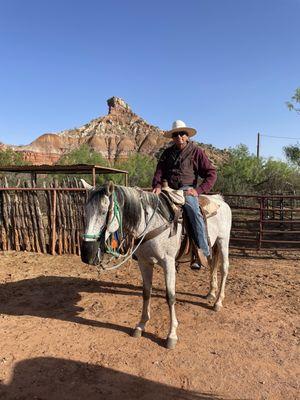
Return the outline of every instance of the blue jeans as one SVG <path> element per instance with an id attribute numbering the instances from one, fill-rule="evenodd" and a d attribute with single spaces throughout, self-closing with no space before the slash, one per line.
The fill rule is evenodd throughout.
<path id="1" fill-rule="evenodd" d="M 200 209 L 198 201 L 198 197 L 189 195 L 185 197 L 185 203 L 183 207 L 188 219 L 191 229 L 192 237 L 197 247 L 201 249 L 205 256 L 210 256 L 210 251 L 207 240 L 206 233 L 206 229 L 204 219 Z M 180 189 L 186 190 L 189 188 L 187 187 L 183 187 Z"/>

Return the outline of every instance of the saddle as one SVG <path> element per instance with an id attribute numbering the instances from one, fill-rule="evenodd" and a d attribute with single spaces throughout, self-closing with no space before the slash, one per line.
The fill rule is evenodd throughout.
<path id="1" fill-rule="evenodd" d="M 183 227 L 182 234 L 181 246 L 176 257 L 176 262 L 186 262 L 179 260 L 191 254 L 192 258 L 197 259 L 196 254 L 197 248 L 192 239 L 188 220 L 184 212 L 182 207 L 185 203 L 184 190 L 175 190 L 164 184 L 160 195 L 166 202 L 168 206 L 173 213 L 173 229 L 171 232 L 171 236 L 176 234 L 178 222 L 182 222 Z M 207 228 L 207 219 L 217 214 L 218 210 L 220 206 L 205 195 L 199 195 L 199 206 L 203 215 L 205 224 L 208 243 L 211 251 L 211 246 Z"/>

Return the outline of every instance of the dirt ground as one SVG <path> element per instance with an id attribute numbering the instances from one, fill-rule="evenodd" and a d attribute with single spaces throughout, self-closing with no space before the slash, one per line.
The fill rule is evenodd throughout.
<path id="1" fill-rule="evenodd" d="M 203 298 L 208 288 L 208 271 L 194 272 L 184 265 L 177 276 L 177 314 L 180 325 L 178 331 L 179 341 L 175 350 L 168 350 L 164 347 L 169 318 L 165 298 L 163 273 L 159 268 L 155 268 L 152 304 L 152 318 L 145 334 L 140 340 L 130 336 L 131 330 L 138 321 L 142 303 L 140 274 L 135 261 L 117 271 L 103 273 L 99 278 L 95 268 L 82 264 L 78 256 L 61 256 L 39 255 L 33 253 L 1 252 L 0 260 L 0 399 L 77 400 L 119 399 L 126 400 L 137 399 L 146 400 L 183 399 L 187 400 L 206 399 L 299 399 L 299 353 L 297 353 L 299 316 L 299 259 L 297 255 L 277 259 L 232 255 L 224 308 L 218 313 L 212 311 L 210 303 Z"/>

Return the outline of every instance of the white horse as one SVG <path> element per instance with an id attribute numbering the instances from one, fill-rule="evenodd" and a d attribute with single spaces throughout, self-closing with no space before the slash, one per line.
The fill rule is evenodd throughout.
<path id="1" fill-rule="evenodd" d="M 82 261 L 91 265 L 98 265 L 102 258 L 103 246 L 111 234 L 121 228 L 124 235 L 134 237 L 139 245 L 135 252 L 143 280 L 143 305 L 141 317 L 133 332 L 133 336 L 140 337 L 145 330 L 146 325 L 150 318 L 150 301 L 152 284 L 153 268 L 155 262 L 164 269 L 166 289 L 166 296 L 170 314 L 170 327 L 167 339 L 167 348 L 174 348 L 178 339 L 176 331 L 178 326 L 175 310 L 175 284 L 176 276 L 175 259 L 181 244 L 182 227 L 179 222 L 176 235 L 171 235 L 172 222 L 170 222 L 170 211 L 164 202 L 155 194 L 132 188 L 107 184 L 100 188 L 92 190 L 86 206 L 86 225 L 82 243 L 81 254 Z M 227 203 L 218 195 L 207 196 L 220 206 L 216 215 L 208 219 L 208 231 L 213 251 L 210 267 L 211 272 L 210 289 L 206 297 L 214 300 L 214 310 L 218 311 L 221 307 L 225 294 L 225 286 L 229 265 L 229 243 L 231 224 L 231 211 Z M 217 263 L 221 258 L 221 286 L 218 292 L 217 275 Z M 88 183 L 83 182 L 86 188 L 92 188 Z"/>

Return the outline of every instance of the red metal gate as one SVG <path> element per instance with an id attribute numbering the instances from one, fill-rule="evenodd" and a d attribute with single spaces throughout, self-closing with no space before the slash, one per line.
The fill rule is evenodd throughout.
<path id="1" fill-rule="evenodd" d="M 276 250 L 286 250 L 291 251 L 300 249 L 300 196 L 290 195 L 263 195 L 259 196 L 253 195 L 247 195 L 232 194 L 223 196 L 231 207 L 233 214 L 233 222 L 230 247 L 239 249 Z"/>

